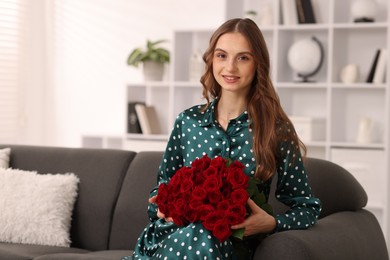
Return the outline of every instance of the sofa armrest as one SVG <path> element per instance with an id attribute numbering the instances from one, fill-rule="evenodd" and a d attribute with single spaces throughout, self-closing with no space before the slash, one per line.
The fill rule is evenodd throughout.
<path id="1" fill-rule="evenodd" d="M 345 211 L 332 214 L 324 218 L 319 220 L 317 224 L 308 230 L 294 230 L 275 233 L 268 237 L 257 247 L 254 258 L 256 260 L 270 259 L 277 260 L 295 259 L 326 260 L 330 259 L 335 260 L 352 260 L 367 259 L 388 260 L 389 258 L 383 234 L 378 222 L 374 215 L 365 209 L 355 211 Z"/>

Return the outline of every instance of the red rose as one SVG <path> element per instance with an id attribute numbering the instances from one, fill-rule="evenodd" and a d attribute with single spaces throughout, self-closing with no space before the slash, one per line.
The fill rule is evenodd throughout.
<path id="1" fill-rule="evenodd" d="M 231 225 L 235 225 L 243 222 L 244 221 L 247 214 L 246 209 L 247 208 L 243 205 L 235 204 L 237 205 L 231 205 L 229 208 L 226 218 L 230 226 Z"/>
<path id="2" fill-rule="evenodd" d="M 206 179 L 207 178 L 210 176 L 219 174 L 218 173 L 218 168 L 214 166 L 210 166 L 210 167 L 206 169 L 203 173 Z"/>
<path id="3" fill-rule="evenodd" d="M 197 186 L 193 189 L 192 194 L 192 198 L 196 200 L 202 200 L 206 198 L 207 194 L 206 190 L 202 187 L 201 186 Z"/>
<path id="4" fill-rule="evenodd" d="M 229 201 L 225 199 L 221 201 L 220 201 L 217 206 L 217 210 L 219 211 L 228 212 L 230 205 Z"/>
<path id="5" fill-rule="evenodd" d="M 198 221 L 199 217 L 198 219 L 198 210 L 195 208 L 187 207 L 185 211 L 185 212 L 184 216 L 187 221 L 191 223 L 193 223 L 197 221 Z"/>
<path id="6" fill-rule="evenodd" d="M 166 204 L 158 204 L 158 208 L 160 212 L 166 215 L 169 215 L 169 206 Z"/>
<path id="7" fill-rule="evenodd" d="M 245 219 L 245 217 L 237 215 L 237 214 L 232 213 L 228 213 L 226 218 L 229 225 L 234 225 L 242 223 Z"/>
<path id="8" fill-rule="evenodd" d="M 208 192 L 210 192 L 215 191 L 220 189 L 222 185 L 222 181 L 220 177 L 216 175 L 211 175 L 213 176 L 209 176 L 204 182 L 202 187 Z"/>
<path id="9" fill-rule="evenodd" d="M 203 171 L 208 168 L 211 160 L 207 155 L 205 155 L 201 158 L 198 158 L 194 160 L 191 164 L 191 165 L 195 172 Z"/>
<path id="10" fill-rule="evenodd" d="M 202 223 L 205 228 L 210 231 L 213 231 L 214 227 L 218 220 L 222 219 L 224 216 L 223 212 L 219 211 L 214 211 L 212 212 L 211 212 L 207 215 Z"/>
<path id="11" fill-rule="evenodd" d="M 179 197 L 179 198 L 175 200 L 177 201 L 175 201 L 174 206 L 177 212 L 182 214 L 183 210 L 184 210 L 188 203 L 188 202 L 184 200 L 185 199 Z"/>
<path id="12" fill-rule="evenodd" d="M 199 220 L 203 222 L 210 213 L 215 211 L 214 207 L 210 205 L 206 204 L 201 205 L 198 209 L 199 215 L 198 213 L 199 219 Z"/>
<path id="13" fill-rule="evenodd" d="M 200 173 L 196 173 L 198 174 L 195 174 L 194 179 L 194 185 L 197 186 L 202 186 L 205 180 L 206 179 L 204 175 Z"/>
<path id="14" fill-rule="evenodd" d="M 184 167 L 182 171 L 180 173 L 180 180 L 191 179 L 193 178 L 194 174 L 194 173 L 193 169 L 188 167 Z"/>
<path id="15" fill-rule="evenodd" d="M 184 178 L 181 183 L 180 188 L 180 192 L 183 193 L 189 193 L 193 187 L 193 183 L 192 179 L 186 178 Z"/>
<path id="16" fill-rule="evenodd" d="M 171 178 L 169 182 L 169 184 L 173 189 L 174 187 L 176 191 L 177 190 L 179 189 L 176 187 L 180 186 L 181 181 L 181 177 L 182 173 L 186 170 L 186 167 L 183 167 L 181 168 L 177 171 L 176 172 Z"/>
<path id="17" fill-rule="evenodd" d="M 236 204 L 235 205 L 231 205 L 229 208 L 229 215 L 234 215 L 238 217 L 238 218 L 243 217 L 241 218 L 245 218 L 247 212 L 246 211 L 246 207 L 244 205 Z"/>
<path id="18" fill-rule="evenodd" d="M 232 190 L 232 188 L 231 184 L 226 181 L 226 180 L 225 178 L 221 189 L 223 198 L 228 199 L 230 199 L 231 194 Z"/>
<path id="19" fill-rule="evenodd" d="M 216 222 L 212 231 L 213 235 L 221 242 L 225 241 L 232 233 L 231 229 L 226 220 L 222 219 L 221 219 Z"/>
<path id="20" fill-rule="evenodd" d="M 228 172 L 227 173 L 227 181 L 231 184 L 233 189 L 240 188 L 246 189 L 248 185 L 249 178 L 241 169 L 237 168 L 229 168 Z"/>
<path id="21" fill-rule="evenodd" d="M 156 200 L 156 204 L 158 204 L 166 202 L 168 200 L 169 190 L 169 186 L 167 184 L 163 183 L 159 186 L 158 190 L 158 194 Z"/>
<path id="22" fill-rule="evenodd" d="M 233 204 L 240 204 L 245 205 L 247 202 L 249 195 L 247 191 L 244 189 L 240 188 L 233 191 L 230 196 L 231 202 Z"/>
<path id="23" fill-rule="evenodd" d="M 222 173 L 226 167 L 227 160 L 219 156 L 211 160 L 210 165 L 211 166 L 213 166 L 217 168 L 220 173 Z"/>
<path id="24" fill-rule="evenodd" d="M 207 197 L 209 201 L 211 204 L 215 204 L 215 205 L 222 199 L 222 195 L 220 191 L 218 190 L 213 190 L 215 191 L 210 191 L 207 195 Z"/>
<path id="25" fill-rule="evenodd" d="M 197 209 L 204 205 L 203 201 L 202 200 L 198 200 L 198 199 L 193 198 L 189 201 L 188 206 L 189 207 L 193 209 Z"/>
<path id="26" fill-rule="evenodd" d="M 233 169 L 234 168 L 241 169 L 242 171 L 245 167 L 244 164 L 240 162 L 237 160 L 233 162 L 229 165 L 229 168 Z"/>

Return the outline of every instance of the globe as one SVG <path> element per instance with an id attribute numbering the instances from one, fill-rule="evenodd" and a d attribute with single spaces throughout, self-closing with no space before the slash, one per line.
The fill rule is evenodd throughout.
<path id="1" fill-rule="evenodd" d="M 288 53 L 288 62 L 291 68 L 301 77 L 304 82 L 308 81 L 308 77 L 315 75 L 319 70 L 323 62 L 323 47 L 320 42 L 315 36 L 305 39 L 300 40 L 296 42 L 289 48 Z"/>

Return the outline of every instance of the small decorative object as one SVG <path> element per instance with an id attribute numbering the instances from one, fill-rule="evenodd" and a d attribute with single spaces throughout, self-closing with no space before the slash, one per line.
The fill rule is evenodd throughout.
<path id="1" fill-rule="evenodd" d="M 192 81 L 199 81 L 204 71 L 205 64 L 202 57 L 202 53 L 198 50 L 193 52 L 190 58 L 189 71 L 189 80 Z"/>
<path id="2" fill-rule="evenodd" d="M 137 67 L 141 63 L 143 63 L 143 67 L 144 77 L 146 81 L 160 81 L 163 79 L 164 71 L 164 67 L 165 63 L 169 63 L 170 59 L 170 54 L 168 50 L 157 46 L 162 43 L 166 40 L 160 40 L 153 42 L 148 40 L 146 46 L 146 51 L 141 48 L 137 48 L 132 51 L 128 57 L 127 61 L 127 65 Z"/>
<path id="3" fill-rule="evenodd" d="M 267 4 L 262 7 L 262 8 L 259 19 L 259 25 L 264 26 L 269 26 L 274 24 L 274 21 L 273 8 L 271 4 Z"/>
<path id="4" fill-rule="evenodd" d="M 366 144 L 371 142 L 372 130 L 372 122 L 371 118 L 367 117 L 362 117 L 360 120 L 359 125 L 357 139 L 357 143 L 359 143 Z"/>
<path id="5" fill-rule="evenodd" d="M 356 64 L 349 64 L 342 68 L 340 75 L 341 82 L 349 84 L 350 83 L 355 83 L 358 81 L 359 77 L 359 66 Z"/>
<path id="6" fill-rule="evenodd" d="M 314 36 L 310 37 L 312 38 L 303 39 L 296 42 L 292 45 L 288 51 L 288 62 L 290 66 L 298 75 L 302 80 L 304 82 L 309 82 L 308 78 L 316 74 L 320 69 L 323 63 L 324 55 L 324 50 L 323 46 L 319 40 Z"/>
<path id="7" fill-rule="evenodd" d="M 351 8 L 351 14 L 354 22 L 374 22 L 377 10 L 377 5 L 375 1 L 376 0 L 357 0 L 352 3 Z"/>

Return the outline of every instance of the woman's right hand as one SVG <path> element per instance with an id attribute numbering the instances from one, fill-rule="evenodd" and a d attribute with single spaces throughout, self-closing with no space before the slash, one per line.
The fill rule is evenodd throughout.
<path id="1" fill-rule="evenodd" d="M 161 213 L 159 209 L 157 209 L 157 217 L 161 219 L 165 219 L 166 222 L 173 222 L 173 219 L 170 217 L 166 217 L 164 213 L 163 215 L 162 211 Z M 153 197 L 149 198 L 149 203 L 156 203 L 157 195 L 155 196 L 151 196 Z"/>

